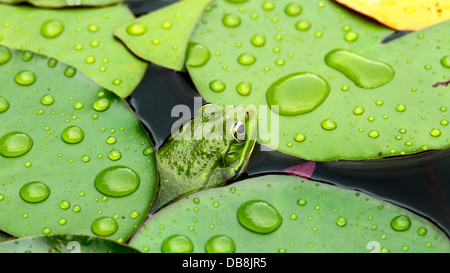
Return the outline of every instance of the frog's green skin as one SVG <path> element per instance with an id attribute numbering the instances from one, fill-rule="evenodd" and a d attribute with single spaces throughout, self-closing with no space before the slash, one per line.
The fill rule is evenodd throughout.
<path id="1" fill-rule="evenodd" d="M 159 176 L 159 186 L 156 198 L 152 207 L 152 213 L 164 206 L 190 194 L 205 188 L 220 186 L 237 177 L 242 173 L 246 166 L 255 144 L 257 127 L 256 113 L 252 108 L 235 107 L 242 113 L 240 121 L 245 127 L 245 140 L 238 141 L 233 138 L 233 126 L 227 125 L 227 121 L 234 125 L 236 121 L 234 117 L 229 117 L 224 109 L 214 105 L 207 105 L 202 107 L 194 118 L 184 126 L 182 130 L 171 137 L 159 150 L 157 154 Z M 203 126 L 210 123 L 223 125 L 223 133 L 219 139 L 212 139 L 212 130 L 204 130 L 201 134 Z M 224 114 L 211 118 L 205 118 L 205 107 L 212 107 Z"/>

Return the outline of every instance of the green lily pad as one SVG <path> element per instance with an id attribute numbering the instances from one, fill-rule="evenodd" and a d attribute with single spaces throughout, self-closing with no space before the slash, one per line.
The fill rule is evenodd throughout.
<path id="1" fill-rule="evenodd" d="M 450 25 L 449 21 L 416 33 L 412 33 L 385 44 L 381 43 L 392 31 L 346 10 L 332 1 L 302 1 L 300 5 L 290 0 L 276 1 L 260 1 L 214 1 L 204 13 L 191 38 L 191 43 L 209 52 L 211 57 L 200 65 L 189 65 L 191 59 L 187 58 L 187 68 L 196 86 L 206 101 L 220 105 L 233 104 L 255 105 L 259 110 L 259 142 L 279 151 L 310 160 L 323 161 L 342 159 L 358 160 L 416 153 L 425 150 L 446 148 L 449 144 L 447 136 L 449 132 L 447 112 L 449 93 L 444 84 L 449 78 L 448 40 L 442 37 Z M 218 81 L 223 82 L 218 90 L 213 83 Z"/>
<path id="2" fill-rule="evenodd" d="M 39 7 L 55 8 L 75 6 L 99 6 L 108 5 L 120 2 L 123 2 L 123 0 L 0 0 L 1 3 L 13 4 L 17 4 L 27 2 L 34 6 Z"/>
<path id="3" fill-rule="evenodd" d="M 184 70 L 184 60 L 189 38 L 206 5 L 212 0 L 183 0 L 150 13 L 117 28 L 115 32 L 116 37 L 123 41 L 131 51 L 143 59 L 165 67 L 179 71 Z"/>
<path id="4" fill-rule="evenodd" d="M 147 63 L 137 58 L 119 41 L 114 38 L 113 31 L 117 26 L 134 19 L 134 17 L 125 5 L 121 4 L 102 8 L 68 9 L 55 10 L 34 8 L 25 6 L 0 5 L 0 33 L 0 44 L 16 49 L 27 50 L 55 58 L 74 67 L 85 74 L 101 86 L 123 97 L 127 97 L 141 81 L 147 67 Z"/>
<path id="5" fill-rule="evenodd" d="M 387 252 L 436 252 L 448 253 L 450 249 L 450 241 L 442 231 L 427 220 L 409 211 L 384 201 L 378 200 L 366 194 L 308 180 L 293 176 L 279 175 L 268 175 L 237 182 L 225 187 L 206 190 L 192 195 L 175 203 L 149 218 L 128 243 L 143 252 L 235 252 L 239 253 L 302 252 L 327 252 L 331 253 L 344 252 L 350 253 Z"/>
<path id="6" fill-rule="evenodd" d="M 129 106 L 120 97 L 100 87 L 75 69 L 56 60 L 26 51 L 17 51 L 0 46 L 0 73 L 3 77 L 0 83 L 0 170 L 1 183 L 0 192 L 0 229 L 16 237 L 61 233 L 94 234 L 121 241 L 128 239 L 148 214 L 157 186 L 156 160 L 151 140 Z"/>
<path id="7" fill-rule="evenodd" d="M 121 244 L 113 240 L 94 236 L 84 235 L 40 235 L 42 236 L 30 237 L 8 241 L 0 244 L 0 253 L 139 253 L 139 251 L 127 245 Z"/>

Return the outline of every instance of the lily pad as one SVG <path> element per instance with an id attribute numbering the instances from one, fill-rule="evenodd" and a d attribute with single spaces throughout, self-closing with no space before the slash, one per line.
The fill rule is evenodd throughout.
<path id="1" fill-rule="evenodd" d="M 94 234 L 120 241 L 128 239 L 148 214 L 157 186 L 156 160 L 152 143 L 141 124 L 127 104 L 120 97 L 100 87 L 75 69 L 56 60 L 26 51 L 17 51 L 0 46 L 0 73 L 3 77 L 0 83 L 0 98 L 2 102 L 0 137 L 0 175 L 1 179 L 0 198 L 0 229 L 16 237 L 61 233 Z"/>
<path id="2" fill-rule="evenodd" d="M 450 19 L 450 2 L 446 0 L 423 1 L 419 0 L 410 0 L 406 1 L 390 0 L 334 0 L 337 2 L 367 16 L 372 18 L 389 27 L 398 30 L 407 30 L 411 31 L 418 30 L 443 22 Z"/>
<path id="3" fill-rule="evenodd" d="M 120 2 L 123 2 L 123 0 L 0 0 L 1 3 L 13 4 L 17 4 L 27 2 L 32 5 L 38 7 L 55 8 L 75 6 L 99 6 L 108 5 Z"/>
<path id="4" fill-rule="evenodd" d="M 436 252 L 448 253 L 450 249 L 450 241 L 440 229 L 427 220 L 409 211 L 384 201 L 378 200 L 366 194 L 308 180 L 293 176 L 277 175 L 268 175 L 237 182 L 225 187 L 206 190 L 192 195 L 175 203 L 149 218 L 128 243 L 143 252 L 235 252 L 239 253 L 302 252 L 357 253 L 380 252 Z"/>
<path id="5" fill-rule="evenodd" d="M 184 70 L 184 61 L 189 38 L 206 5 L 212 0 L 183 0 L 145 15 L 122 26 L 118 27 L 115 31 L 115 36 L 124 42 L 130 50 L 143 59 L 165 67 L 179 71 Z"/>
<path id="6" fill-rule="evenodd" d="M 139 253 L 139 251 L 127 245 L 121 244 L 113 240 L 94 236 L 82 235 L 42 235 L 40 236 L 30 237 L 13 240 L 6 242 L 0 244 L 0 253 Z"/>
<path id="7" fill-rule="evenodd" d="M 341 159 L 360 160 L 416 153 L 424 150 L 448 148 L 447 135 L 449 131 L 447 112 L 449 97 L 445 84 L 449 79 L 450 65 L 448 54 L 449 44 L 443 37 L 450 24 L 446 22 L 383 44 L 382 40 L 392 34 L 392 30 L 385 28 L 347 11 L 332 1 L 303 1 L 300 5 L 288 0 L 278 1 L 214 1 L 206 10 L 191 38 L 191 43 L 201 46 L 211 53 L 211 57 L 201 65 L 187 67 L 195 85 L 206 101 L 221 105 L 255 105 L 259 110 L 259 130 L 258 142 L 285 153 L 315 161 L 327 161 Z M 212 83 L 222 81 L 222 88 L 218 89 Z"/>
<path id="8" fill-rule="evenodd" d="M 101 86 L 123 97 L 127 97 L 141 81 L 147 67 L 147 63 L 137 58 L 119 41 L 114 38 L 113 31 L 116 27 L 135 18 L 124 4 L 119 4 L 114 6 L 99 8 L 69 9 L 54 10 L 41 9 L 25 6 L 0 5 L 0 44 L 16 49 L 27 50 L 55 58 L 74 67 L 85 74 Z"/>

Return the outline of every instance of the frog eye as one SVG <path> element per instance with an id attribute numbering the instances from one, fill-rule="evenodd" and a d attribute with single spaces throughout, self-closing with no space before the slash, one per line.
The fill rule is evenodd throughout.
<path id="1" fill-rule="evenodd" d="M 225 157 L 225 161 L 227 166 L 231 166 L 235 164 L 233 163 L 236 163 L 238 158 L 238 154 L 235 152 L 228 152 Z"/>
<path id="2" fill-rule="evenodd" d="M 238 121 L 239 122 L 236 122 L 234 127 L 233 130 L 233 136 L 236 142 L 241 142 L 245 141 L 246 135 L 246 129 L 244 124 Z"/>

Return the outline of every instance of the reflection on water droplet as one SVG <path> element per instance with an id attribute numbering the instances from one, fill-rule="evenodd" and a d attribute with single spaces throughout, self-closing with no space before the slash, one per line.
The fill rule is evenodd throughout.
<path id="1" fill-rule="evenodd" d="M 106 217 L 101 217 L 94 220 L 91 226 L 91 229 L 94 234 L 101 236 L 108 236 L 116 232 L 118 228 L 118 224 L 117 223 L 113 218 L 104 216 Z"/>
<path id="2" fill-rule="evenodd" d="M 144 24 L 140 23 L 133 23 L 129 25 L 126 30 L 128 34 L 135 36 L 138 36 L 143 34 L 147 31 L 147 27 Z"/>
<path id="3" fill-rule="evenodd" d="M 0 154 L 5 157 L 17 157 L 25 154 L 31 149 L 33 145 L 33 141 L 31 137 L 24 133 L 20 132 L 11 132 L 6 134 L 0 138 Z"/>
<path id="4" fill-rule="evenodd" d="M 358 86 L 367 89 L 379 87 L 389 82 L 393 79 L 395 72 L 388 64 L 372 60 L 347 50 L 336 49 L 329 52 L 325 57 L 325 61 L 327 65 L 341 72 L 351 80 Z"/>
<path id="5" fill-rule="evenodd" d="M 162 253 L 192 253 L 194 246 L 192 242 L 187 236 L 181 235 L 173 235 L 168 237 L 162 242 L 161 249 Z"/>
<path id="6" fill-rule="evenodd" d="M 36 77 L 34 73 L 28 70 L 24 70 L 19 72 L 18 72 L 15 77 L 15 81 L 20 85 L 27 86 L 32 84 L 36 81 Z"/>
<path id="7" fill-rule="evenodd" d="M 394 230 L 399 231 L 405 231 L 409 229 L 411 225 L 411 221 L 409 217 L 404 215 L 400 215 L 392 219 L 391 224 L 391 226 Z"/>
<path id="8" fill-rule="evenodd" d="M 309 112 L 315 109 L 325 100 L 329 93 L 330 88 L 326 80 L 315 74 L 307 72 L 300 72 L 285 76 L 272 83 L 266 93 L 266 97 L 269 105 L 275 111 L 277 110 L 271 106 L 278 105 L 278 112 L 283 115 L 297 115 Z"/>
<path id="9" fill-rule="evenodd" d="M 104 194 L 109 196 L 120 197 L 128 195 L 136 191 L 140 184 L 140 178 L 138 174 L 133 170 L 127 167 L 123 166 L 113 166 L 103 170 L 96 176 L 94 184 L 98 191 Z"/>
<path id="10" fill-rule="evenodd" d="M 218 235 L 211 237 L 206 243 L 205 248 L 205 252 L 208 253 L 234 253 L 235 249 L 235 244 L 233 240 L 229 237 L 225 235 Z"/>
<path id="11" fill-rule="evenodd" d="M 50 192 L 50 188 L 45 184 L 41 182 L 33 181 L 35 182 L 31 182 L 27 183 L 21 187 L 20 191 L 20 195 L 23 200 L 30 203 L 36 203 L 44 201 L 49 196 Z"/>
<path id="12" fill-rule="evenodd" d="M 273 206 L 266 202 L 261 200 L 251 200 L 242 204 L 239 208 L 237 212 L 237 217 L 240 224 L 251 231 L 258 233 L 266 234 L 273 232 L 278 229 L 282 222 L 282 218 L 278 212 Z"/>
<path id="13" fill-rule="evenodd" d="M 84 138 L 84 133 L 82 129 L 80 127 L 76 126 L 69 126 L 62 131 L 61 137 L 63 141 L 69 144 L 75 144 L 81 142 Z"/>
<path id="14" fill-rule="evenodd" d="M 48 20 L 43 23 L 40 30 L 42 35 L 46 38 L 48 38 L 50 39 L 58 37 L 64 30 L 64 26 L 62 22 L 58 20 L 54 19 L 50 20 Z"/>
<path id="15" fill-rule="evenodd" d="M 195 43 L 189 43 L 187 51 L 186 65 L 194 67 L 198 67 L 202 66 L 208 62 L 211 56 L 209 49 L 205 46 L 201 44 Z"/>

